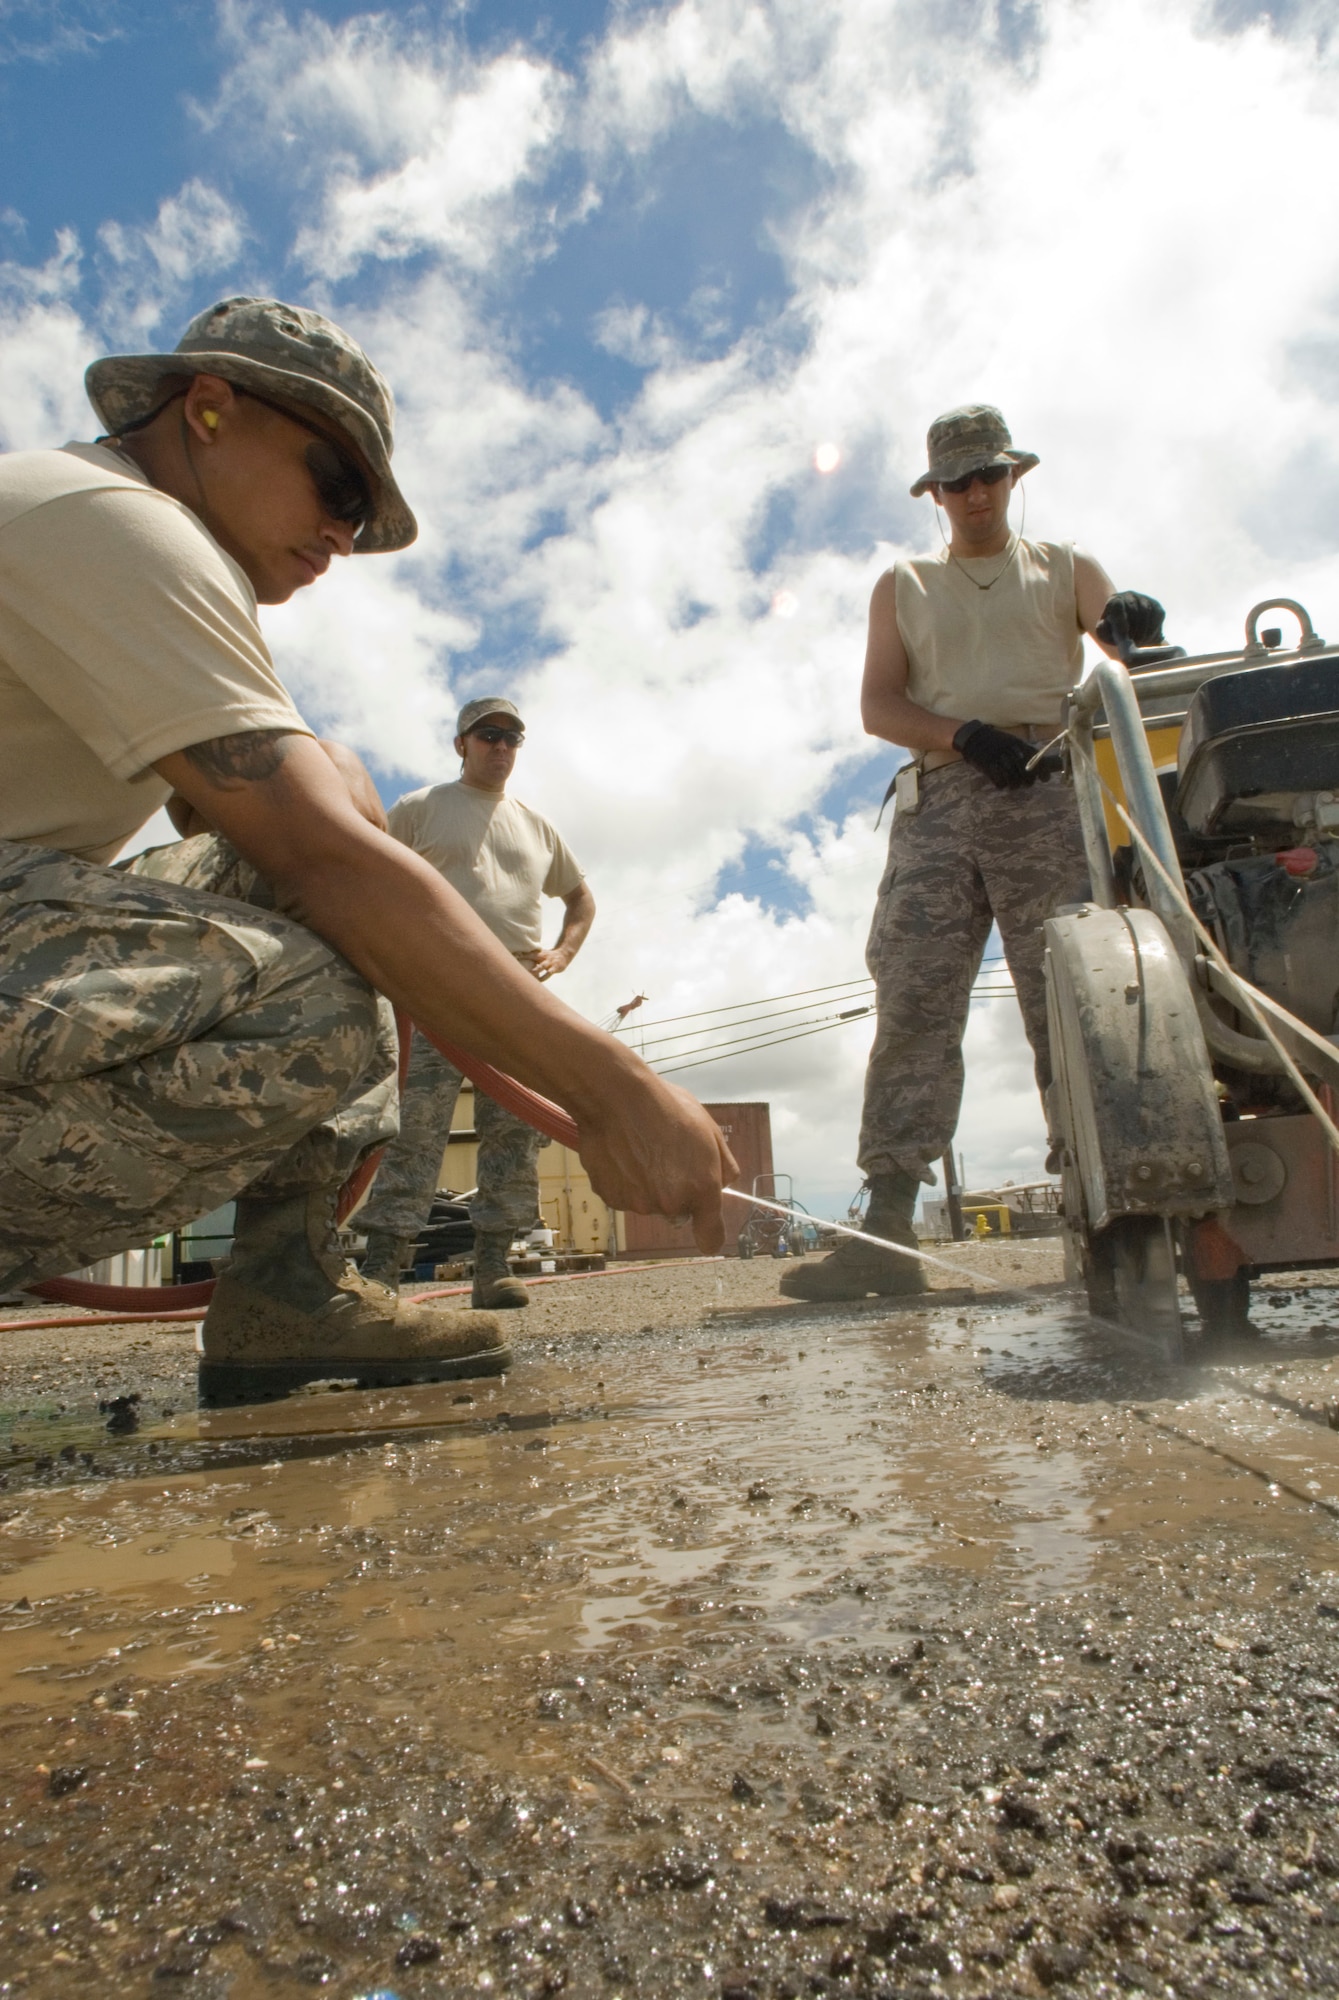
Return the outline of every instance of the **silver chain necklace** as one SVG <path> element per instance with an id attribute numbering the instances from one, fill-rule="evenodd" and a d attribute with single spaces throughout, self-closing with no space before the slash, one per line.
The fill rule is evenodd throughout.
<path id="1" fill-rule="evenodd" d="M 1023 496 L 1023 520 L 1019 530 L 1015 532 L 1010 548 L 1001 569 L 987 582 L 981 583 L 967 571 L 960 560 L 954 555 L 947 539 L 944 534 L 938 501 L 935 506 L 936 520 L 948 559 L 979 592 L 988 592 L 1001 579 L 1011 566 L 1021 541 L 1026 519 L 1026 492 Z"/>
<path id="2" fill-rule="evenodd" d="M 952 553 L 951 548 L 946 548 L 949 559 L 978 591 L 987 592 L 1000 580 L 1013 562 L 1021 537 L 1019 533 L 1015 533 L 1009 552 L 1003 565 L 999 572 L 987 582 L 980 582 L 965 569 L 961 561 Z"/>

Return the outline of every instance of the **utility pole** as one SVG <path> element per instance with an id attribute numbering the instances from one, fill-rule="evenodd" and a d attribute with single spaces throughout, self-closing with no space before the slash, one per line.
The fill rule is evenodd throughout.
<path id="1" fill-rule="evenodd" d="M 963 1221 L 961 1202 L 961 1189 L 951 1144 L 943 1156 L 941 1163 L 945 1181 L 946 1200 L 953 1241 L 964 1241 L 967 1233 Z"/>

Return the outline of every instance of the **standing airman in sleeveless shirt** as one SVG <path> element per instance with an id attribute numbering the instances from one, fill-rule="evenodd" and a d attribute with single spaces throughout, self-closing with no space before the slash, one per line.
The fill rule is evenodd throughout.
<path id="1" fill-rule="evenodd" d="M 1161 606 L 1137 592 L 1114 593 L 1100 565 L 1068 544 L 1024 540 L 1008 521 L 1012 488 L 1039 460 L 1017 449 L 998 409 L 972 404 L 937 417 L 928 434 L 929 467 L 910 490 L 930 494 L 947 515 L 952 534 L 940 553 L 897 562 L 873 591 L 862 699 L 865 730 L 913 752 L 899 779 L 893 825 L 867 949 L 867 963 L 877 988 L 877 1028 L 866 1080 L 858 1162 L 871 1192 L 864 1230 L 915 1247 L 912 1214 L 921 1187 L 954 1138 L 964 1081 L 961 1046 L 972 989 L 993 922 L 998 924 L 1044 1098 L 1050 1079 L 1040 926 L 1057 907 L 1087 895 L 1087 869 L 1072 788 L 1027 765 L 1061 727 L 1063 698 L 1081 676 L 1085 631 L 1114 656 L 1120 639 L 1147 644 L 1161 639 Z M 787 1273 L 781 1287 L 791 1297 L 839 1299 L 922 1290 L 923 1266 L 847 1238 L 833 1254 Z"/>

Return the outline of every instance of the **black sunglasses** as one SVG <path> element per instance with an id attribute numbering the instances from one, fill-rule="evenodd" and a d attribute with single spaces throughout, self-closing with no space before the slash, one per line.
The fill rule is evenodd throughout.
<path id="1" fill-rule="evenodd" d="M 366 478 L 352 457 L 338 446 L 323 429 L 292 410 L 249 389 L 238 390 L 243 394 L 284 416 L 312 434 L 313 440 L 305 449 L 305 461 L 322 508 L 330 518 L 361 529 L 373 517 L 374 505 Z"/>
<path id="2" fill-rule="evenodd" d="M 524 731 L 492 725 L 481 725 L 471 729 L 468 733 L 488 745 L 493 746 L 504 743 L 511 748 L 519 747 L 524 740 Z"/>
<path id="3" fill-rule="evenodd" d="M 957 495 L 967 492 L 972 484 L 978 480 L 987 485 L 995 485 L 1010 475 L 1014 469 L 1011 463 L 989 465 L 975 469 L 955 479 L 936 482 L 942 491 Z"/>

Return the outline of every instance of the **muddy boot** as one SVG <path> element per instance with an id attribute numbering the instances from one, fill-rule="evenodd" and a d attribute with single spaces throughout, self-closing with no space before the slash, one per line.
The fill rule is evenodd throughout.
<path id="1" fill-rule="evenodd" d="M 366 1280 L 373 1280 L 398 1292 L 403 1271 L 411 1267 L 415 1239 L 399 1237 L 388 1231 L 374 1228 L 367 1231 L 367 1245 L 361 1266 L 361 1275 Z"/>
<path id="2" fill-rule="evenodd" d="M 527 1286 L 509 1272 L 508 1255 L 512 1239 L 511 1233 L 476 1231 L 474 1239 L 474 1275 L 471 1307 L 495 1311 L 527 1307 L 530 1302 Z"/>
<path id="3" fill-rule="evenodd" d="M 883 1297 L 919 1293 L 927 1290 L 923 1264 L 848 1236 L 841 1240 L 838 1248 L 816 1263 L 806 1263 L 782 1276 L 779 1289 L 787 1297 L 813 1301 L 858 1300 L 873 1292 Z M 911 1221 L 921 1184 L 918 1178 L 906 1172 L 871 1176 L 869 1206 L 863 1226 L 864 1232 L 914 1249 L 919 1247 Z"/>
<path id="4" fill-rule="evenodd" d="M 500 1373 L 511 1361 L 502 1331 L 491 1315 L 400 1303 L 393 1288 L 362 1277 L 343 1257 L 333 1224 L 334 1192 L 322 1191 L 274 1201 L 238 1198 L 233 1252 L 221 1274 L 202 1326 L 198 1390 L 202 1405 L 260 1401 L 281 1396 L 313 1380 L 354 1378 L 363 1386 L 381 1386 Z"/>

